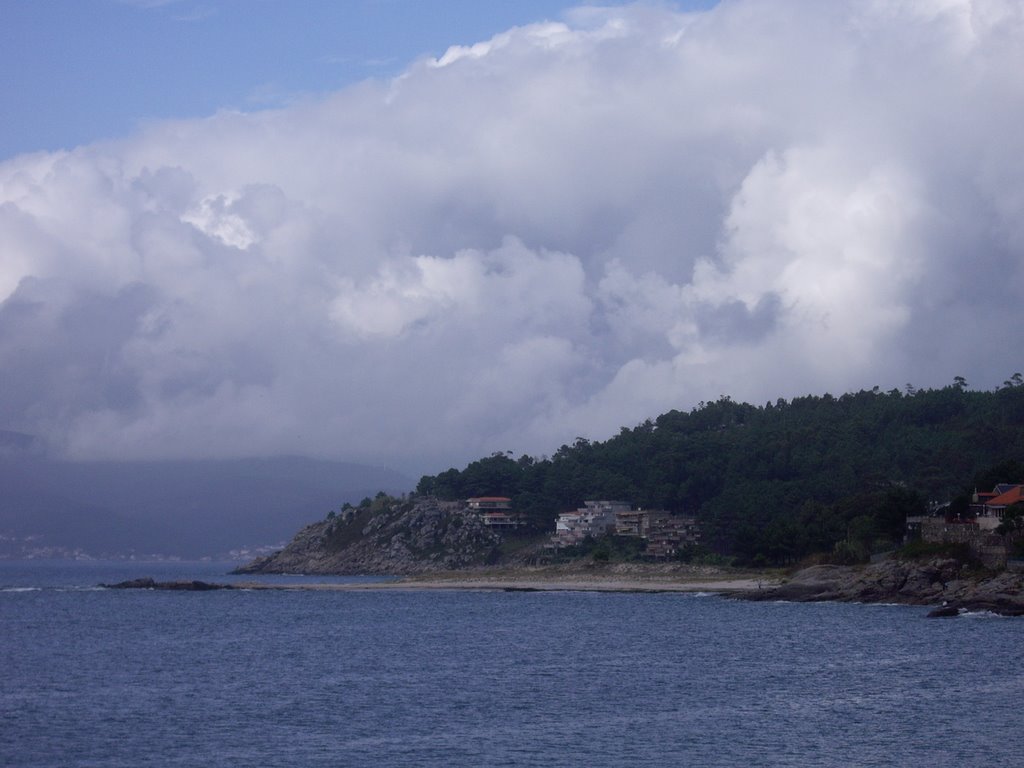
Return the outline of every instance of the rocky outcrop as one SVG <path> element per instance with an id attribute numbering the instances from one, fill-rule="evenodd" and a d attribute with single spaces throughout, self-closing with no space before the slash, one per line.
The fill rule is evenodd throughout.
<path id="1" fill-rule="evenodd" d="M 488 563 L 497 556 L 500 537 L 485 526 L 479 517 L 460 506 L 428 499 L 389 504 L 379 508 L 352 510 L 341 516 L 311 524 L 300 531 L 284 549 L 267 557 L 259 558 L 235 571 L 235 573 L 291 573 L 347 575 L 360 574 L 402 575 L 461 568 Z"/>
<path id="2" fill-rule="evenodd" d="M 139 578 L 111 584 L 99 584 L 100 587 L 111 589 L 145 589 L 169 591 L 207 591 L 229 589 L 235 589 L 235 585 L 206 582 L 197 580 L 181 581 L 158 582 L 151 578 Z"/>
<path id="3" fill-rule="evenodd" d="M 946 610 L 933 612 L 937 615 L 955 615 L 962 611 L 989 611 L 1004 615 L 1024 615 L 1024 577 L 1017 573 L 973 573 L 966 570 L 962 563 L 954 559 L 937 559 L 921 562 L 893 559 L 866 566 L 846 566 L 818 565 L 799 571 L 778 587 L 742 593 L 736 597 L 752 600 L 783 600 L 797 602 L 830 601 L 876 603 L 881 602 L 938 606 Z"/>

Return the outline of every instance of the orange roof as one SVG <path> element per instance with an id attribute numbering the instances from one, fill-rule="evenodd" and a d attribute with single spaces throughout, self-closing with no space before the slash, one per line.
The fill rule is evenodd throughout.
<path id="1" fill-rule="evenodd" d="M 1014 487 L 1002 494 L 985 502 L 987 506 L 1009 506 L 1016 503 L 1024 501 L 1024 486 L 1020 485 Z"/>

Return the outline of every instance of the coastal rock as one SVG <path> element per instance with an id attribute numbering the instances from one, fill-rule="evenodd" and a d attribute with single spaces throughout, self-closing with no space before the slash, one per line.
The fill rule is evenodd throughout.
<path id="1" fill-rule="evenodd" d="M 927 614 L 927 618 L 947 618 L 959 616 L 960 610 L 953 606 L 946 605 L 932 610 Z"/>
<path id="2" fill-rule="evenodd" d="M 99 584 L 100 587 L 111 589 L 146 589 L 170 591 L 207 591 L 229 589 L 236 588 L 232 585 L 207 582 L 197 580 L 181 581 L 158 582 L 151 578 L 139 578 L 111 584 Z"/>
<path id="3" fill-rule="evenodd" d="M 284 549 L 270 556 L 258 558 L 234 572 L 245 574 L 255 573 L 358 574 L 402 575 L 462 568 L 485 564 L 496 557 L 501 540 L 477 515 L 460 506 L 428 498 L 385 506 L 379 509 L 352 510 L 341 516 L 311 524 L 300 530 Z"/>
<path id="4" fill-rule="evenodd" d="M 1002 615 L 1017 616 L 1024 615 L 1024 576 L 1017 573 L 968 573 L 961 562 L 949 557 L 921 562 L 892 559 L 865 566 L 818 565 L 798 571 L 787 581 L 777 587 L 742 593 L 736 596 L 748 600 L 783 600 L 795 602 L 835 601 L 839 602 L 892 603 L 941 606 L 943 610 L 932 612 L 937 616 L 953 616 L 965 611 L 989 611 Z"/>

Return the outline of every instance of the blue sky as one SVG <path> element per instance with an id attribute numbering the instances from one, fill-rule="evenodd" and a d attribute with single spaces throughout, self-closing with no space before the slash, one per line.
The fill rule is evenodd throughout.
<path id="1" fill-rule="evenodd" d="M 475 43 L 516 25 L 559 18 L 574 3 L 563 0 L 0 0 L 0 87 L 6 118 L 0 132 L 0 158 L 27 151 L 67 148 L 92 141 L 123 136 L 147 119 L 202 117 L 220 109 L 253 110 L 279 105 L 304 95 L 324 93 L 365 78 L 394 76 L 420 55 L 440 56 L 450 45 Z M 711 2 L 693 0 L 687 7 L 708 6 Z"/>

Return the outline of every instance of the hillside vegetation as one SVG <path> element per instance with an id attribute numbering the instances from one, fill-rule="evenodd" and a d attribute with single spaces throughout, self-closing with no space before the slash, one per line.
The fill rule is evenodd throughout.
<path id="1" fill-rule="evenodd" d="M 866 391 L 842 395 L 807 396 L 756 406 L 723 398 L 686 412 L 671 411 L 599 443 L 581 439 L 558 449 L 551 458 L 498 454 L 420 480 L 416 492 L 445 499 L 462 499 L 478 495 L 508 495 L 537 531 L 552 529 L 557 513 L 577 507 L 586 499 L 618 499 L 642 508 L 662 508 L 700 518 L 706 547 L 745 563 L 789 563 L 820 551 L 855 560 L 900 542 L 906 514 L 924 513 L 929 502 L 962 501 L 974 481 L 1015 480 L 1005 475 L 1021 469 L 1013 460 L 1024 455 L 1024 387 L 1018 373 L 1002 388 L 992 392 L 968 391 L 962 378 L 942 389 Z"/>

